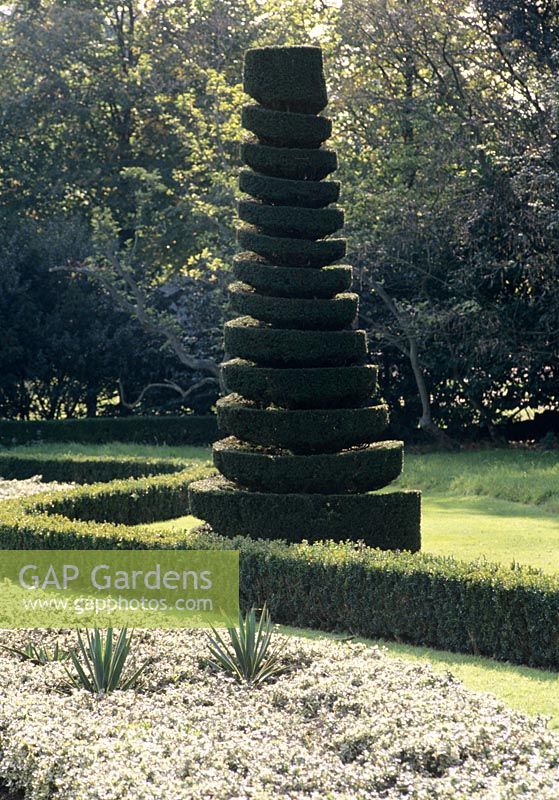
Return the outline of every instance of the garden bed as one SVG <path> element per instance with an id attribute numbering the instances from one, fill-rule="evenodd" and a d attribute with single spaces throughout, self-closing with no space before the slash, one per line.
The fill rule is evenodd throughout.
<path id="1" fill-rule="evenodd" d="M 139 632 L 136 658 L 154 657 L 141 688 L 98 699 L 82 690 L 61 693 L 64 671 L 60 663 L 39 667 L 7 654 L 0 656 L 4 688 L 0 699 L 0 783 L 26 789 L 28 798 L 139 800 L 202 798 L 345 798 L 533 798 L 555 800 L 559 794 L 559 743 L 539 719 L 532 720 L 510 710 L 489 695 L 471 693 L 449 675 L 437 675 L 429 667 L 388 658 L 381 650 L 359 644 L 290 640 L 284 655 L 289 671 L 274 682 L 254 689 L 244 688 L 204 666 L 205 636 L 201 631 Z M 3 632 L 1 641 L 22 644 L 24 634 Z"/>
<path id="2" fill-rule="evenodd" d="M 5 479 L 0 476 L 0 500 L 6 500 L 29 496 L 45 492 L 68 490 L 74 489 L 75 485 L 71 483 L 45 482 L 42 478 L 42 475 L 34 475 L 25 479 Z"/>

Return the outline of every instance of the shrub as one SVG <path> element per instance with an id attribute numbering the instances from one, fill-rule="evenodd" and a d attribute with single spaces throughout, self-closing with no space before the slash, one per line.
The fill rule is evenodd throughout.
<path id="1" fill-rule="evenodd" d="M 159 459 L 122 457 L 61 455 L 57 456 L 14 454 L 4 452 L 0 454 L 0 475 L 5 478 L 16 479 L 24 479 L 40 474 L 44 481 L 68 481 L 78 483 L 103 482 L 132 477 L 141 477 L 165 473 L 175 473 L 184 469 L 186 463 L 177 459 Z"/>
<path id="2" fill-rule="evenodd" d="M 302 147 L 319 147 L 321 143 L 330 137 L 332 130 L 332 123 L 329 118 L 308 113 L 304 114 L 273 110 L 254 104 L 243 106 L 241 114 L 241 121 L 243 128 L 255 134 L 261 143 L 281 146 Z"/>
<path id="3" fill-rule="evenodd" d="M 381 441 L 333 453 L 295 454 L 288 450 L 265 448 L 245 443 L 232 436 L 215 443 L 213 452 L 215 467 L 229 480 L 258 491 L 282 493 L 308 493 L 335 494 L 369 492 L 387 485 L 398 477 L 402 469 L 403 457 L 403 447 L 400 441 Z"/>
<path id="4" fill-rule="evenodd" d="M 273 264 L 290 267 L 301 267 L 316 268 L 328 265 L 344 257 L 346 253 L 346 240 L 341 238 L 334 238 L 319 240 L 308 240 L 267 235 L 252 226 L 241 224 L 237 230 L 237 241 L 243 249 L 252 251 Z"/>
<path id="5" fill-rule="evenodd" d="M 275 407 L 263 407 L 238 395 L 232 394 L 220 399 L 217 404 L 218 421 L 221 430 L 240 439 L 260 445 L 288 448 L 296 453 L 317 452 L 333 452 L 364 443 L 378 440 L 388 425 L 388 407 L 382 404 L 354 409 L 296 409 L 288 410 Z"/>
<path id="6" fill-rule="evenodd" d="M 326 86 L 322 69 L 322 52 L 320 48 L 308 46 L 296 47 L 267 47 L 248 50 L 245 55 L 243 80 L 245 91 L 259 103 L 267 108 L 303 113 L 316 114 L 324 108 L 327 103 Z"/>
<path id="7" fill-rule="evenodd" d="M 283 368 L 261 367 L 251 362 L 237 358 L 229 360 L 222 365 L 225 386 L 229 392 L 241 395 L 245 398 L 267 404 L 271 403 L 281 405 L 287 408 L 324 408 L 352 403 L 365 402 L 371 395 L 376 387 L 378 368 L 372 365 L 337 367 L 315 367 Z"/>
<path id="8" fill-rule="evenodd" d="M 344 214 L 342 210 L 337 208 L 305 208 L 283 205 L 277 206 L 253 201 L 241 200 L 238 205 L 238 214 L 240 219 L 273 235 L 282 235 L 312 239 L 317 239 L 333 233 L 344 225 Z"/>
<path id="9" fill-rule="evenodd" d="M 104 443 L 114 441 L 136 443 L 166 444 L 166 443 L 191 445 L 206 444 L 213 442 L 217 436 L 217 424 L 214 416 L 185 415 L 181 417 L 172 416 L 152 417 L 95 418 L 77 419 L 21 421 L 9 420 L 0 420 L 0 445 L 10 447 L 39 441 L 54 442 Z"/>
<path id="10" fill-rule="evenodd" d="M 108 513 L 92 513 L 101 491 L 113 492 L 113 487 L 84 487 L 69 493 L 65 501 L 73 505 L 74 520 L 61 515 L 63 501 L 59 495 L 0 503 L 0 547 L 7 549 L 161 549 L 239 549 L 242 608 L 261 607 L 266 600 L 276 622 L 331 631 L 348 631 L 356 635 L 385 638 L 454 651 L 479 654 L 503 660 L 551 669 L 559 669 L 559 577 L 522 567 L 511 568 L 481 561 L 469 563 L 425 554 L 396 553 L 368 548 L 354 542 L 288 544 L 284 541 L 263 541 L 240 536 L 229 538 L 215 534 L 206 527 L 191 531 L 146 529 L 112 522 L 96 523 L 77 517 L 87 506 L 85 496 L 90 494 L 89 517 L 112 519 Z M 198 467 L 175 475 L 128 481 L 128 491 L 136 494 L 133 522 L 155 518 L 167 507 L 169 483 L 182 483 L 184 487 L 209 471 Z M 118 482 L 115 497 L 122 497 L 125 482 Z M 120 507 L 117 499 L 112 508 Z"/>
<path id="11" fill-rule="evenodd" d="M 336 181 L 311 182 L 303 180 L 294 180 L 271 177 L 243 169 L 239 175 L 239 187 L 241 191 L 261 200 L 279 205 L 297 205 L 308 208 L 322 208 L 338 200 L 340 192 L 340 183 Z"/>
<path id="12" fill-rule="evenodd" d="M 262 365 L 294 365 L 301 366 L 346 365 L 364 364 L 367 354 L 367 341 L 365 332 L 348 330 L 328 331 L 281 329 L 273 328 L 270 324 L 245 316 L 227 322 L 224 327 L 225 350 L 231 357 L 251 359 Z"/>
<path id="13" fill-rule="evenodd" d="M 358 306 L 358 295 L 348 292 L 338 294 L 332 298 L 311 299 L 307 298 L 271 297 L 259 294 L 246 284 L 235 282 L 230 285 L 230 307 L 241 315 L 247 315 L 261 321 L 271 323 L 280 328 L 303 330 L 309 329 L 330 330 L 338 330 L 350 326 L 356 317 Z"/>
<path id="14" fill-rule="evenodd" d="M 352 280 L 352 267 L 345 265 L 330 266 L 315 270 L 293 267 L 283 267 L 267 264 L 251 254 L 244 253 L 233 257 L 233 270 L 237 279 L 268 295 L 286 297 L 290 296 L 327 298 L 350 288 Z"/>

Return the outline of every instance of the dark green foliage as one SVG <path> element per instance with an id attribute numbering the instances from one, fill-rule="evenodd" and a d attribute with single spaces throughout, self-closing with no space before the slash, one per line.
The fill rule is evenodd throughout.
<path id="1" fill-rule="evenodd" d="M 368 350 L 365 331 L 325 331 L 278 329 L 249 317 L 239 317 L 227 323 L 224 328 L 225 350 L 230 356 L 252 360 L 262 365 L 273 365 L 310 366 L 364 364 Z"/>
<path id="2" fill-rule="evenodd" d="M 403 549 L 415 551 L 420 547 L 419 523 L 420 511 L 420 494 L 410 491 L 381 494 L 282 494 L 255 492 L 242 489 L 219 476 L 201 481 L 192 486 L 189 493 L 191 513 L 207 522 L 224 536 L 236 536 L 240 531 L 255 538 L 277 538 L 295 542 L 304 540 L 313 541 L 328 539 L 339 541 L 350 539 L 362 540 L 369 546 L 384 549 Z"/>
<path id="3" fill-rule="evenodd" d="M 310 270 L 305 268 L 283 267 L 268 264 L 252 254 L 248 253 L 242 253 L 233 259 L 233 271 L 236 278 L 266 295 L 285 297 L 331 297 L 350 288 L 352 280 L 352 267 L 344 265 L 339 265 Z"/>
<path id="4" fill-rule="evenodd" d="M 184 469 L 184 462 L 172 459 L 157 459 L 125 457 L 81 456 L 66 455 L 52 456 L 13 454 L 0 452 L 0 476 L 7 479 L 24 479 L 40 474 L 44 481 L 53 481 L 83 483 L 101 482 L 127 478 L 178 472 Z"/>
<path id="5" fill-rule="evenodd" d="M 356 317 L 358 306 L 358 295 L 351 293 L 343 293 L 329 299 L 318 299 L 269 297 L 256 293 L 249 285 L 234 282 L 230 287 L 230 307 L 240 314 L 249 316 L 262 321 L 271 323 L 279 327 L 305 329 L 338 330 L 350 326 Z"/>
<path id="6" fill-rule="evenodd" d="M 319 47 L 298 46 L 296 47 L 267 47 L 250 49 L 245 53 L 243 79 L 244 90 L 262 105 L 267 108 L 306 113 L 318 113 L 327 105 L 327 92 L 323 73 L 322 52 Z"/>
<path id="7" fill-rule="evenodd" d="M 174 416 L 146 417 L 134 416 L 119 418 L 96 418 L 22 421 L 0 420 L 0 446 L 12 446 L 37 442 L 61 442 L 104 443 L 114 441 L 123 442 L 165 444 L 209 444 L 217 438 L 217 424 L 214 416 L 185 415 L 181 417 Z"/>
<path id="8" fill-rule="evenodd" d="M 261 447 L 244 443 L 233 437 L 215 443 L 213 447 L 214 466 L 229 480 L 254 490 L 279 493 L 306 493 L 337 494 L 366 492 L 382 488 L 397 478 L 401 472 L 403 460 L 403 446 L 401 442 L 384 441 L 334 453 L 297 455 L 288 451 Z"/>
<path id="9" fill-rule="evenodd" d="M 295 205 L 303 207 L 316 208 L 323 207 L 338 200 L 340 192 L 340 183 L 336 181 L 309 181 L 291 180 L 261 175 L 250 170 L 242 169 L 239 175 L 239 186 L 240 190 L 259 199 L 278 205 Z"/>
<path id="10" fill-rule="evenodd" d="M 221 430 L 240 439 L 259 445 L 280 447 L 303 453 L 316 451 L 323 453 L 330 452 L 379 439 L 388 424 L 388 408 L 383 405 L 346 409 L 302 410 L 288 410 L 277 408 L 259 408 L 256 404 L 237 395 L 228 395 L 217 402 L 218 421 Z"/>
<path id="11" fill-rule="evenodd" d="M 186 468 L 181 472 L 170 475 L 152 476 L 148 478 L 131 478 L 104 484 L 83 487 L 66 495 L 58 493 L 37 499 L 30 505 L 24 501 L 23 505 L 51 515 L 61 515 L 70 519 L 101 523 L 106 522 L 127 525 L 135 525 L 180 517 L 188 513 L 188 487 L 191 482 L 207 476 L 211 472 L 207 466 Z M 100 541 L 90 547 L 102 547 L 104 542 Z M 53 542 L 53 548 L 61 542 Z M 0 541 L 3 532 L 0 528 Z"/>
<path id="12" fill-rule="evenodd" d="M 224 382 L 228 391 L 265 404 L 273 403 L 290 408 L 327 408 L 332 406 L 357 405 L 362 403 L 375 391 L 378 369 L 371 365 L 341 367 L 285 368 L 259 367 L 249 361 L 233 358 L 222 365 Z"/>
<path id="13" fill-rule="evenodd" d="M 283 235 L 299 238 L 318 239 L 333 233 L 344 225 L 344 214 L 340 209 L 334 208 L 306 209 L 294 206 L 277 206 L 243 200 L 238 203 L 239 218 L 244 221 L 260 229 L 273 235 Z"/>
<path id="14" fill-rule="evenodd" d="M 332 123 L 330 119 L 312 114 L 301 114 L 271 110 L 252 104 L 243 107 L 241 117 L 242 126 L 256 135 L 260 142 L 274 146 L 282 146 L 312 148 L 317 147 L 331 135 Z"/>
<path id="15" fill-rule="evenodd" d="M 273 264 L 291 267 L 320 267 L 328 265 L 342 258 L 346 253 L 346 239 L 307 240 L 277 237 L 272 237 L 259 232 L 256 228 L 244 224 L 237 229 L 237 241 L 242 248 L 254 252 Z"/>
<path id="16" fill-rule="evenodd" d="M 264 175 L 286 179 L 319 181 L 337 169 L 337 157 L 335 151 L 321 148 L 315 149 L 273 147 L 252 142 L 243 142 L 240 152 L 241 159 L 247 166 Z"/>

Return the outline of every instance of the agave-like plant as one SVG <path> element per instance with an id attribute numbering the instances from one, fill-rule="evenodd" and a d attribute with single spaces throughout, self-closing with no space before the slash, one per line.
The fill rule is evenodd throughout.
<path id="1" fill-rule="evenodd" d="M 106 694 L 115 690 L 125 690 L 136 686 L 142 673 L 149 664 L 149 659 L 139 667 L 126 675 L 124 671 L 125 664 L 131 652 L 131 645 L 133 634 L 128 635 L 127 628 L 123 628 L 118 636 L 115 645 L 113 641 L 113 628 L 108 628 L 105 638 L 98 628 L 94 628 L 92 632 L 86 628 L 85 634 L 86 640 L 82 637 L 82 633 L 78 630 L 78 639 L 79 653 L 74 650 L 70 650 L 70 658 L 77 674 L 72 673 L 66 668 L 69 682 L 72 687 L 85 689 L 93 694 Z"/>
<path id="2" fill-rule="evenodd" d="M 269 611 L 264 603 L 258 622 L 256 618 L 256 611 L 253 607 L 244 617 L 240 613 L 238 629 L 232 626 L 227 629 L 229 642 L 224 639 L 215 628 L 211 628 L 213 635 L 208 634 L 210 655 L 208 662 L 212 668 L 224 671 L 232 676 L 240 683 L 257 685 L 285 671 L 285 667 L 281 660 L 281 655 L 287 640 L 280 640 L 276 647 L 271 647 L 273 627 Z"/>
<path id="3" fill-rule="evenodd" d="M 30 642 L 23 649 L 15 648 L 0 644 L 0 648 L 35 664 L 43 666 L 52 662 L 62 662 L 68 659 L 70 655 L 69 651 L 64 650 L 56 643 L 52 651 L 42 646 L 37 646 Z"/>

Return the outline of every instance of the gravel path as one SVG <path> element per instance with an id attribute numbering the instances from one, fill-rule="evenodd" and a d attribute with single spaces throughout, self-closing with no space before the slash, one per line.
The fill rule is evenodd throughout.
<path id="1" fill-rule="evenodd" d="M 75 488 L 75 484 L 69 483 L 43 482 L 41 475 L 36 475 L 29 478 L 20 480 L 16 479 L 5 479 L 0 477 L 0 500 L 5 500 L 37 494 L 42 492 L 58 490 L 66 490 Z"/>

